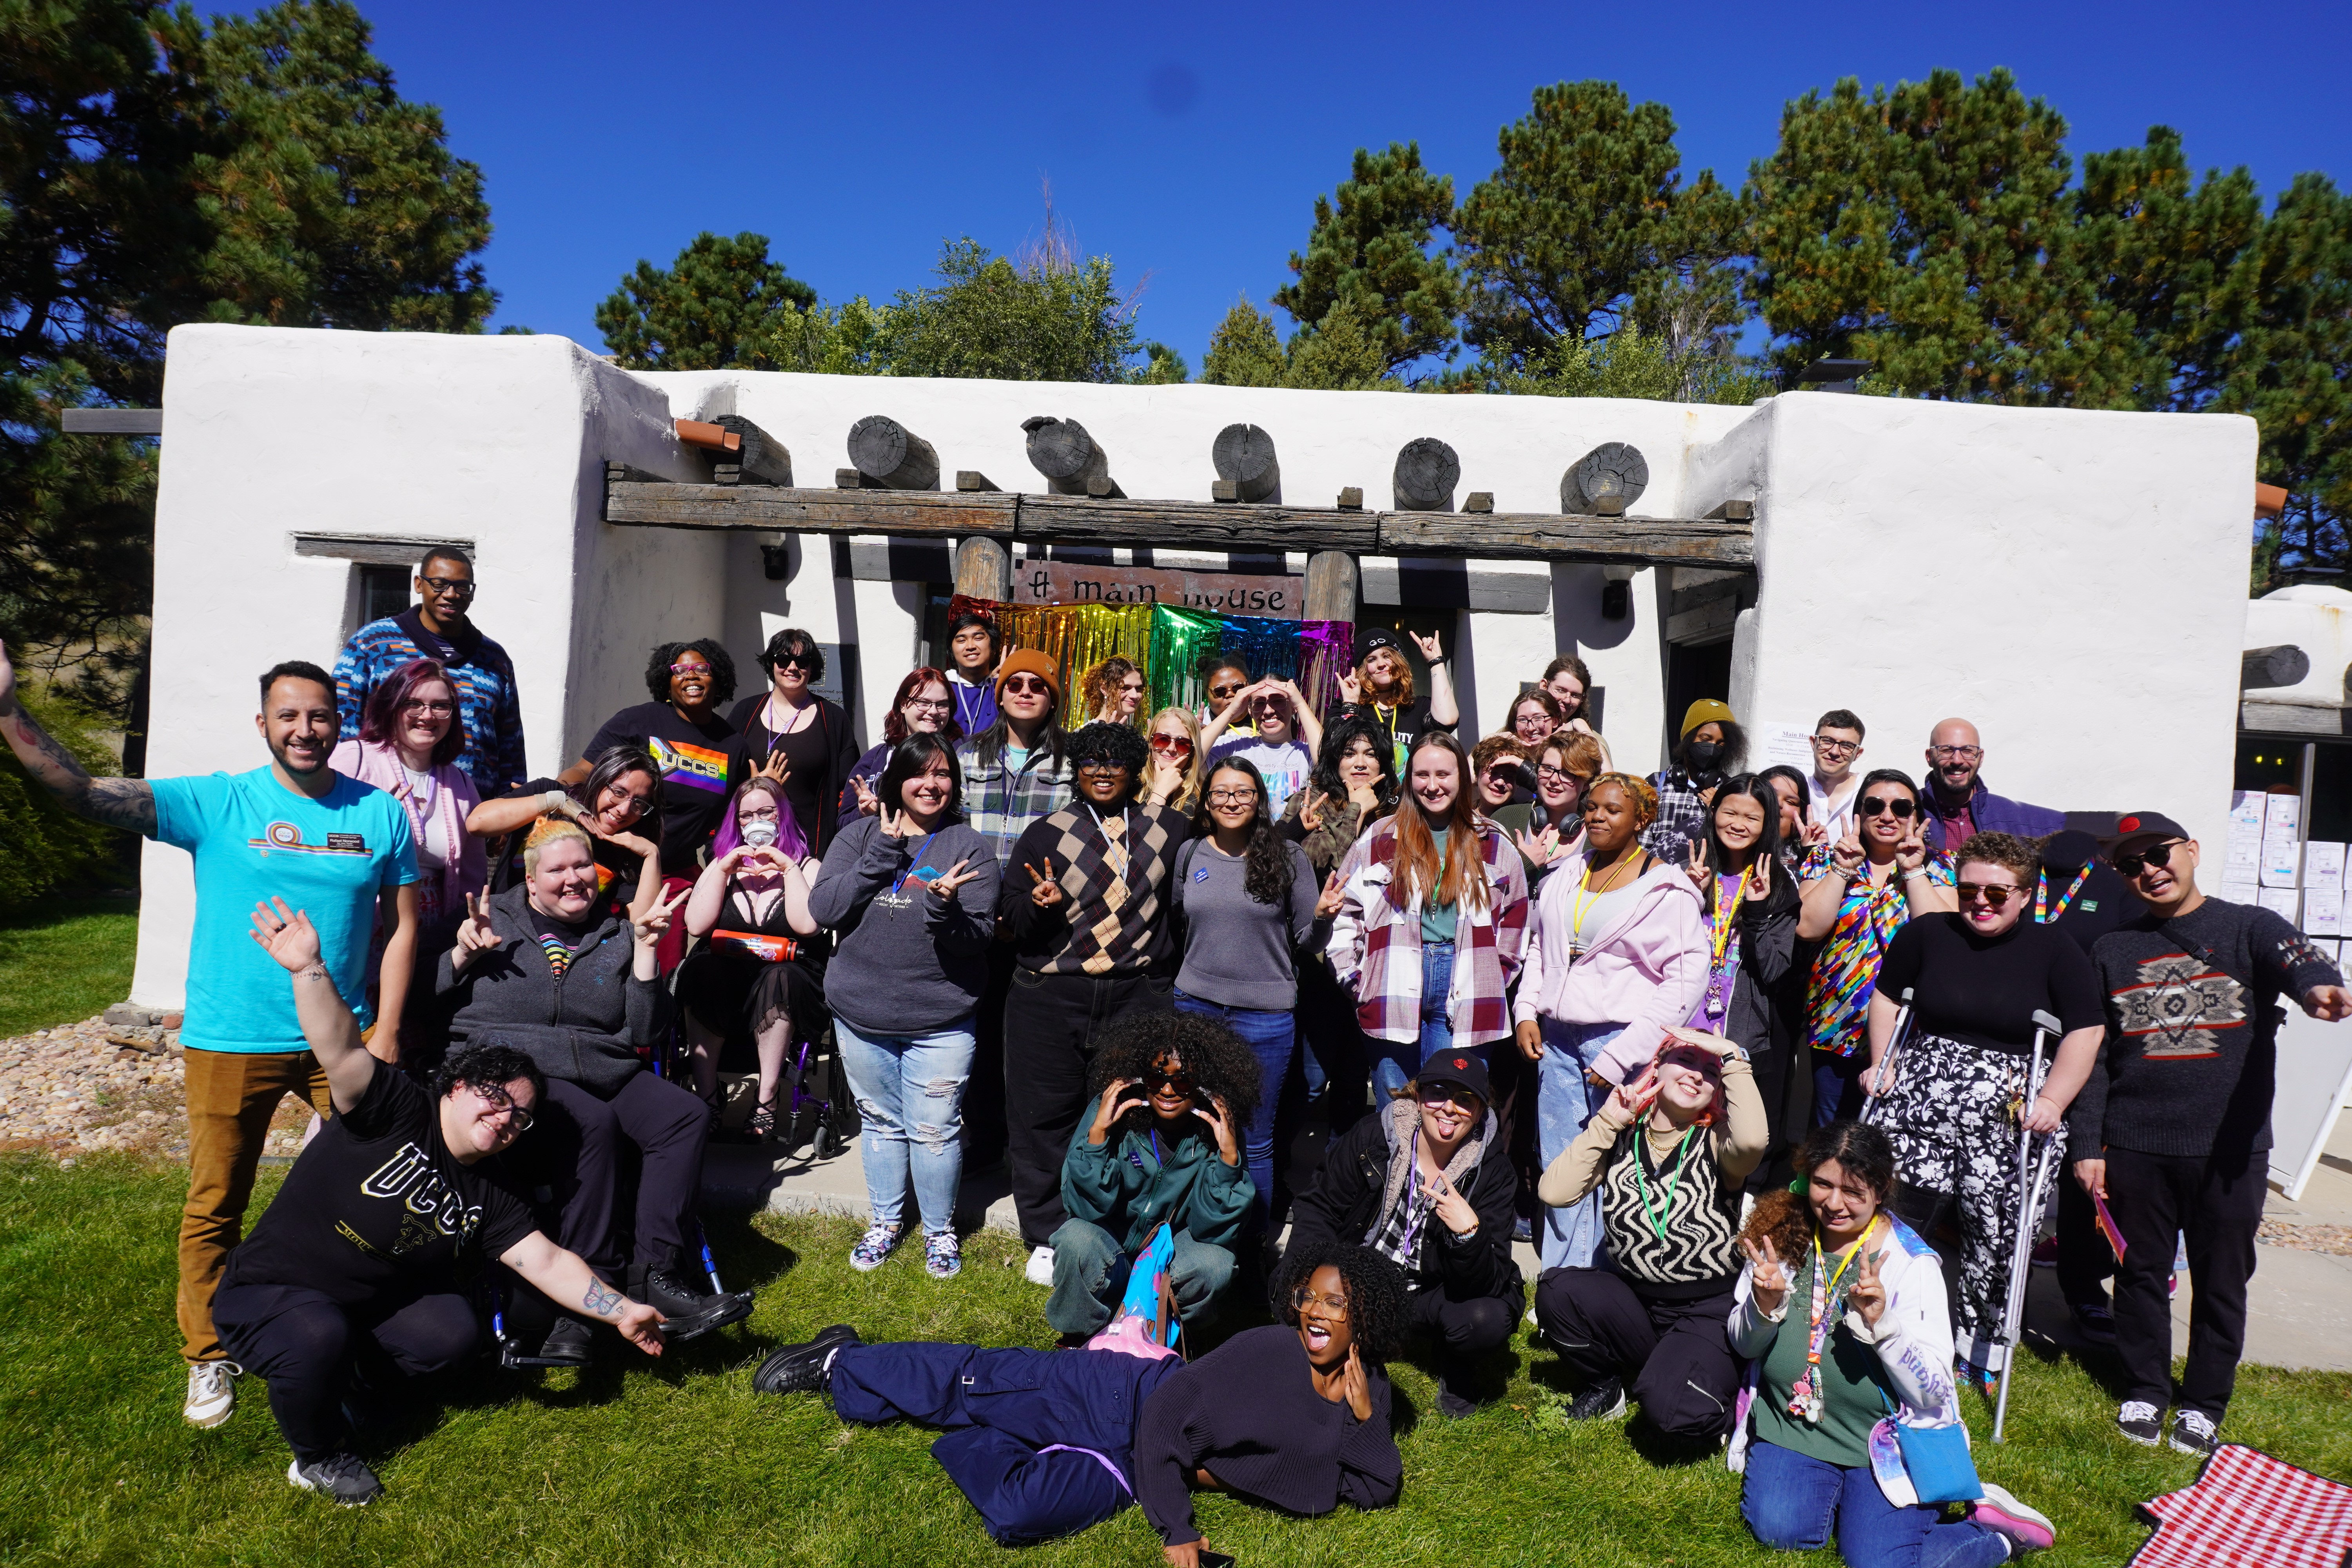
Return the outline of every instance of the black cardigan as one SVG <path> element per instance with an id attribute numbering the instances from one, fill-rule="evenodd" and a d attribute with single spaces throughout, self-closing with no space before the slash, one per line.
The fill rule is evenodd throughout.
<path id="1" fill-rule="evenodd" d="M 828 749 L 824 774 L 810 783 L 816 806 L 810 836 L 810 851 L 821 856 L 841 826 L 836 804 L 860 756 L 849 717 L 841 704 L 817 696 L 816 723 Z M 729 717 L 739 732 L 730 744 L 730 773 L 727 784 L 730 794 L 766 762 L 775 742 L 762 723 L 754 734 L 753 726 L 772 691 L 764 688 L 739 702 Z"/>
<path id="2" fill-rule="evenodd" d="M 1522 1300 L 1523 1279 L 1512 1254 L 1516 1181 L 1507 1151 L 1496 1147 L 1499 1121 L 1489 1110 L 1479 1131 L 1487 1142 L 1462 1191 L 1477 1215 L 1478 1230 L 1465 1242 L 1455 1241 L 1450 1231 L 1433 1222 L 1425 1256 L 1434 1264 L 1450 1300 L 1494 1297 Z M 1288 1251 L 1323 1244 L 1363 1245 L 1378 1221 L 1395 1140 L 1391 1114 L 1386 1111 L 1363 1116 L 1332 1142 L 1314 1184 L 1296 1199 Z"/>

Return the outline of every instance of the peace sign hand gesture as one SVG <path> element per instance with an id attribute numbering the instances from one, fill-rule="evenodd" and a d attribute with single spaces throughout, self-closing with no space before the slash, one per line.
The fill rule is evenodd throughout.
<path id="1" fill-rule="evenodd" d="M 1905 835 L 1897 843 L 1895 856 L 1897 866 L 1906 874 L 1919 869 L 1926 862 L 1927 852 L 1917 817 L 1916 814 L 1906 826 Z"/>
<path id="2" fill-rule="evenodd" d="M 1559 839 L 1557 825 L 1549 825 L 1538 834 L 1524 829 L 1514 830 L 1514 840 L 1521 854 L 1533 864 L 1539 867 L 1547 866 L 1559 854 Z"/>
<path id="3" fill-rule="evenodd" d="M 1051 863 L 1049 856 L 1045 862 L 1043 868 L 1024 863 L 1024 868 L 1033 877 L 1032 900 L 1038 909 L 1050 909 L 1061 903 L 1065 896 L 1057 878 L 1052 872 Z"/>
<path id="4" fill-rule="evenodd" d="M 1854 1277 L 1847 1290 L 1846 1300 L 1849 1309 L 1858 1314 L 1867 1327 L 1874 1330 L 1886 1307 L 1887 1296 L 1880 1277 L 1879 1263 L 1884 1250 L 1874 1250 L 1857 1257 L 1852 1265 Z"/>
<path id="5" fill-rule="evenodd" d="M 1787 1267 L 1778 1257 L 1769 1235 L 1757 1243 L 1742 1237 L 1738 1245 L 1749 1261 L 1751 1271 L 1750 1280 L 1752 1299 L 1759 1310 L 1768 1317 L 1777 1317 L 1784 1306 L 1790 1282 Z"/>
<path id="6" fill-rule="evenodd" d="M 641 948 L 651 949 L 657 945 L 675 911 L 691 892 L 691 884 L 680 888 L 670 897 L 655 904 L 642 920 L 632 920 L 635 943 Z"/>
<path id="7" fill-rule="evenodd" d="M 1865 859 L 1865 853 L 1859 837 L 1859 818 L 1849 819 L 1843 835 L 1832 848 L 1832 859 L 1837 869 L 1849 875 L 1861 870 Z"/>
<path id="8" fill-rule="evenodd" d="M 1706 848 L 1697 839 L 1686 841 L 1686 862 L 1683 868 L 1704 896 L 1711 875 L 1707 866 Z"/>
<path id="9" fill-rule="evenodd" d="M 1769 896 L 1770 881 L 1770 856 L 1759 854 L 1753 858 L 1745 885 L 1745 898 L 1760 901 Z"/>
<path id="10" fill-rule="evenodd" d="M 480 953 L 498 948 L 502 943 L 490 924 L 488 892 L 465 894 L 466 918 L 457 928 L 452 955 L 453 969 L 461 972 L 471 964 Z"/>
<path id="11" fill-rule="evenodd" d="M 1653 1066 L 1645 1068 L 1639 1078 L 1615 1087 L 1598 1113 L 1612 1125 L 1620 1129 L 1632 1125 L 1648 1112 L 1655 1099 L 1657 1091 L 1655 1069 Z"/>
<path id="12" fill-rule="evenodd" d="M 929 888 L 931 894 L 946 903 L 954 902 L 959 889 L 978 876 L 981 872 L 966 859 L 960 859 L 950 868 L 929 879 Z"/>
<path id="13" fill-rule="evenodd" d="M 1300 826 L 1307 833 L 1319 832 L 1324 826 L 1324 799 L 1320 792 L 1310 786 L 1302 793 L 1299 818 Z"/>
<path id="14" fill-rule="evenodd" d="M 876 816 L 879 811 L 879 800 L 873 787 L 871 779 L 865 777 L 854 777 L 851 782 L 856 800 L 857 810 L 861 816 Z"/>
<path id="15" fill-rule="evenodd" d="M 1339 872 L 1335 869 L 1327 878 L 1315 908 L 1316 919 L 1328 919 L 1336 915 L 1344 902 L 1344 888 Z"/>
<path id="16" fill-rule="evenodd" d="M 1455 1237 L 1466 1236 L 1477 1229 L 1478 1222 L 1475 1211 L 1441 1171 L 1422 1185 L 1423 1196 L 1432 1202 L 1436 1217 Z"/>

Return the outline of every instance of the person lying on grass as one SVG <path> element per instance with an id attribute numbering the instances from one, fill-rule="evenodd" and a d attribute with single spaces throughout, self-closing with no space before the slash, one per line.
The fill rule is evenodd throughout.
<path id="1" fill-rule="evenodd" d="M 1282 1322 L 1244 1330 L 1194 1363 L 1107 1347 L 1052 1352 L 927 1342 L 866 1345 L 849 1324 L 828 1327 L 809 1342 L 780 1348 L 755 1373 L 754 1388 L 769 1394 L 825 1393 L 841 1419 L 876 1426 L 902 1418 L 946 1427 L 931 1453 L 978 1510 L 992 1539 L 1010 1547 L 1072 1535 L 1139 1502 L 1177 1568 L 1198 1568 L 1209 1548 L 1192 1515 L 1191 1489 L 1222 1490 L 1297 1515 L 1324 1515 L 1344 1501 L 1364 1510 L 1394 1503 L 1402 1484 L 1402 1461 L 1391 1431 L 1391 1385 L 1378 1363 L 1396 1348 L 1404 1328 L 1403 1281 L 1394 1265 L 1366 1247 L 1339 1245 L 1293 1253 L 1276 1288 Z"/>
<path id="2" fill-rule="evenodd" d="M 1989 1483 L 1958 1522 L 1942 1523 L 1939 1505 L 1921 1503 L 1897 1431 L 1952 1430 L 1965 1468 L 1965 1436 L 1954 1386 L 1952 1326 L 1937 1255 L 1886 1206 L 1896 1181 L 1894 1146 L 1883 1130 L 1844 1120 L 1814 1130 L 1794 1159 L 1802 1188 L 1762 1196 L 1738 1241 L 1746 1258 L 1728 1326 L 1731 1348 L 1751 1363 L 1727 1459 L 1744 1478 L 1741 1515 L 1761 1544 L 1779 1551 L 1817 1551 L 1833 1535 L 1848 1568 L 1986 1568 L 2053 1542 L 2051 1521 Z"/>
<path id="3" fill-rule="evenodd" d="M 1061 1199 L 1069 1218 L 1053 1234 L 1054 1284 L 1045 1316 L 1067 1344 L 1084 1341 L 1109 1322 L 1135 1259 L 1163 1223 L 1174 1230 L 1174 1255 L 1168 1273 L 1181 1320 L 1189 1324 L 1202 1317 L 1230 1281 L 1255 1192 L 1238 1141 L 1259 1100 L 1260 1068 L 1251 1049 L 1224 1024 L 1190 1013 L 1149 1013 L 1128 1016 L 1108 1028 L 1088 1074 L 1094 1110 L 1072 1140 L 1063 1166 Z"/>
<path id="4" fill-rule="evenodd" d="M 529 1057 L 488 1037 L 452 1055 L 438 1071 L 431 1096 L 363 1048 L 355 1017 L 321 963 L 319 935 L 305 914 L 275 899 L 252 912 L 254 938 L 289 974 L 301 1031 L 328 1081 L 335 1114 L 297 1159 L 276 1198 L 230 1258 L 215 1300 L 215 1321 L 233 1361 L 268 1379 L 272 1413 L 294 1453 L 289 1481 L 352 1507 L 372 1502 L 384 1489 L 354 1451 L 348 1408 L 389 1395 L 403 1379 L 458 1366 L 475 1352 L 480 1329 L 472 1301 L 456 1285 L 455 1268 L 467 1252 L 494 1258 L 554 1300 L 614 1326 L 648 1355 L 661 1353 L 660 1312 L 606 1286 L 583 1259 L 537 1231 L 527 1205 L 480 1173 L 480 1162 L 507 1149 L 530 1126 L 546 1082 Z"/>

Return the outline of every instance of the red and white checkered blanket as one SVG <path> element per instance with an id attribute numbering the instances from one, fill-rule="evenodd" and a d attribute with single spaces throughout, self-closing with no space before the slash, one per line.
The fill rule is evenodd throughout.
<path id="1" fill-rule="evenodd" d="M 2343 1568 L 2352 1558 L 2352 1489 L 2239 1445 L 2224 1445 L 2212 1456 L 2194 1485 L 2141 1505 L 2158 1527 L 2130 1561 L 2131 1568 Z"/>

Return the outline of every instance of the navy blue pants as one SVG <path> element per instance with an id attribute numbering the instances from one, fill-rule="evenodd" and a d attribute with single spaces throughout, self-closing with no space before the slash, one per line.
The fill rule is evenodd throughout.
<path id="1" fill-rule="evenodd" d="M 843 1419 L 871 1425 L 903 1419 L 950 1428 L 932 1446 L 933 1456 L 981 1514 L 988 1534 L 1001 1545 L 1024 1545 L 1073 1534 L 1118 1513 L 1132 1501 L 1132 1448 L 1140 1405 L 1160 1380 L 1181 1363 L 1173 1358 L 1148 1362 L 1118 1352 L 1044 1352 L 916 1342 L 848 1347 L 835 1356 L 830 1375 L 835 1411 Z"/>

